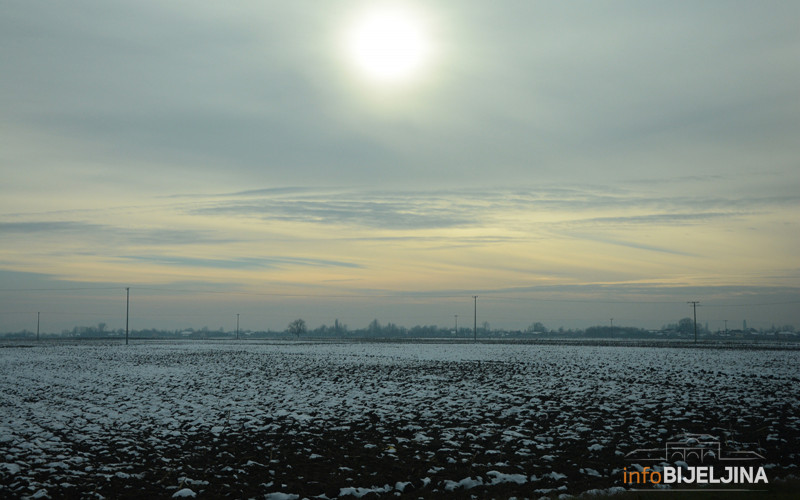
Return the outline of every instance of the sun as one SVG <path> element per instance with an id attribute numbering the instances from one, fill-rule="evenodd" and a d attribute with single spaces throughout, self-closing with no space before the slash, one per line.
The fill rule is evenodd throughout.
<path id="1" fill-rule="evenodd" d="M 425 20 L 422 16 L 409 8 L 396 5 L 382 5 L 363 12 L 357 15 L 347 30 L 345 50 L 350 61 L 361 76 L 377 83 L 388 84 L 396 84 L 407 83 L 420 77 L 430 60 L 432 50 L 430 37 Z"/>

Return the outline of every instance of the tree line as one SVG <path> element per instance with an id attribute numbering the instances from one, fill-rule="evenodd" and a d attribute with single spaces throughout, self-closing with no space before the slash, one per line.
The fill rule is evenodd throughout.
<path id="1" fill-rule="evenodd" d="M 390 322 L 383 324 L 376 318 L 365 327 L 352 329 L 337 319 L 330 325 L 323 324 L 313 329 L 309 328 L 303 318 L 291 321 L 284 330 L 243 330 L 236 332 L 222 328 L 212 329 L 208 327 L 170 330 L 149 328 L 129 331 L 129 335 L 135 338 L 187 338 L 192 339 L 215 338 L 264 338 L 268 339 L 293 338 L 440 338 L 451 339 L 492 338 L 626 338 L 636 339 L 657 338 L 688 338 L 694 335 L 694 321 L 688 317 L 664 326 L 659 330 L 651 330 L 635 327 L 609 325 L 589 327 L 585 329 L 550 329 L 541 322 L 531 323 L 527 328 L 519 330 L 493 329 L 488 322 L 484 322 L 475 329 L 471 326 L 445 327 L 434 325 L 419 325 L 409 328 Z M 745 338 L 771 336 L 790 339 L 800 338 L 792 324 L 764 329 L 749 328 L 711 331 L 708 326 L 697 323 L 697 333 L 700 338 L 726 337 Z M 43 338 L 110 338 L 125 337 L 124 329 L 109 329 L 105 322 L 93 326 L 77 326 L 69 330 L 65 329 L 59 334 L 43 334 Z M 4 334 L 4 338 L 35 338 L 36 334 L 28 330 Z"/>

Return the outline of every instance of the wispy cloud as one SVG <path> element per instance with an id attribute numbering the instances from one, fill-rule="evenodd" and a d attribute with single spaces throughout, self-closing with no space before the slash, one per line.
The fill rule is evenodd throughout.
<path id="1" fill-rule="evenodd" d="M 223 243 L 230 240 L 216 236 L 212 231 L 204 230 L 191 230 L 179 228 L 150 227 L 146 228 L 133 228 L 81 221 L 30 221 L 26 222 L 0 222 L 0 237 L 12 234 L 51 238 L 56 242 L 60 238 L 77 238 L 94 242 L 101 240 L 111 243 L 137 244 L 144 245 L 186 245 L 202 243 Z"/>
<path id="2" fill-rule="evenodd" d="M 482 190 L 467 189 L 441 190 L 400 190 L 391 192 L 345 189 L 314 190 L 297 188 L 253 190 L 199 199 L 184 209 L 192 215 L 253 218 L 265 221 L 285 221 L 301 223 L 348 226 L 399 231 L 490 226 L 500 218 L 532 218 L 561 224 L 605 226 L 618 225 L 690 225 L 747 216 L 800 202 L 800 195 L 773 196 L 738 196 L 722 197 L 715 193 L 692 196 L 666 196 L 662 193 L 647 193 L 640 190 L 619 188 L 611 190 L 602 186 L 588 187 L 558 187 L 547 188 L 515 189 L 493 188 Z"/>
<path id="3" fill-rule="evenodd" d="M 275 269 L 300 266 L 305 267 L 340 267 L 354 269 L 363 268 L 360 264 L 349 262 L 320 259 L 289 257 L 269 257 L 222 259 L 200 258 L 177 256 L 129 256 L 122 258 L 164 266 L 173 266 L 224 269 L 236 269 L 240 270 L 255 269 Z"/>
<path id="4" fill-rule="evenodd" d="M 216 215 L 250 217 L 258 219 L 332 225 L 343 225 L 370 228 L 397 229 L 407 230 L 455 227 L 475 224 L 466 204 L 459 202 L 457 198 L 443 198 L 437 195 L 428 196 L 424 193 L 395 193 L 385 196 L 374 196 L 369 193 L 311 194 L 289 198 L 267 196 L 260 198 L 255 197 L 263 192 L 254 191 L 248 194 L 251 198 L 246 201 L 233 200 L 212 203 L 208 206 L 191 209 L 191 213 L 198 215 Z"/>
<path id="5" fill-rule="evenodd" d="M 661 253 L 689 257 L 696 257 L 697 253 L 688 252 L 684 250 L 654 245 L 636 241 L 628 241 L 603 235 L 573 232 L 568 233 L 568 235 L 573 238 L 629 248 L 651 252 Z"/>
<path id="6" fill-rule="evenodd" d="M 643 225 L 652 227 L 694 225 L 707 223 L 714 220 L 735 218 L 753 214 L 741 213 L 703 212 L 705 213 L 663 213 L 639 215 L 608 217 L 593 217 L 568 221 L 564 225 L 614 226 Z"/>
<path id="7" fill-rule="evenodd" d="M 62 233 L 73 233 L 103 230 L 105 226 L 98 224 L 74 221 L 29 221 L 25 222 L 0 222 L 0 236 L 10 234 Z"/>

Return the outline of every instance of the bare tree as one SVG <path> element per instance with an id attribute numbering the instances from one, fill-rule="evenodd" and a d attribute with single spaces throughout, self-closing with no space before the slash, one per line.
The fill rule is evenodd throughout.
<path id="1" fill-rule="evenodd" d="M 306 333 L 306 325 L 304 319 L 297 319 L 293 321 L 288 325 L 288 332 L 294 335 L 299 338 L 300 335 Z"/>

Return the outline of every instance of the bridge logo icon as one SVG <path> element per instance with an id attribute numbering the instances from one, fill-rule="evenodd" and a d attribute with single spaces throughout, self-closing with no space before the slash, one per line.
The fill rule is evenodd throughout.
<path id="1" fill-rule="evenodd" d="M 766 458 L 755 451 L 741 450 L 729 450 L 724 448 L 719 438 L 708 434 L 698 434 L 686 433 L 676 436 L 677 439 L 666 441 L 664 448 L 642 448 L 636 449 L 626 454 L 624 458 L 634 460 L 668 462 L 679 461 L 697 463 L 704 463 L 715 460 L 723 462 L 761 460 Z"/>

